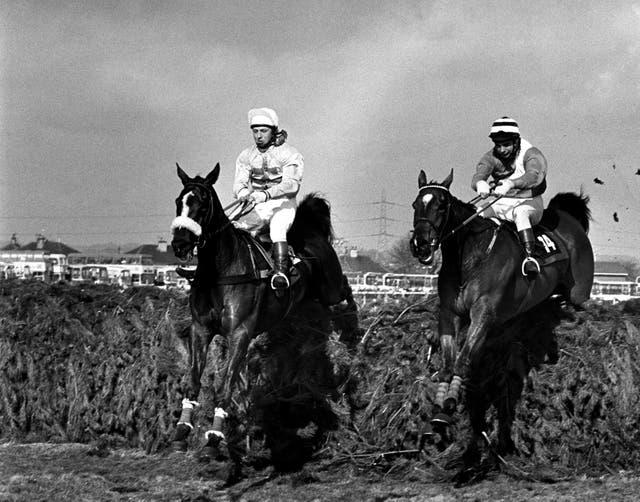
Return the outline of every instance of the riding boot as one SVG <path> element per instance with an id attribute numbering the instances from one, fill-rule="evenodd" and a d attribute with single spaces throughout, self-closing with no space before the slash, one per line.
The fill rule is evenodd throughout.
<path id="1" fill-rule="evenodd" d="M 290 267 L 290 259 L 288 251 L 288 244 L 285 240 L 281 242 L 274 242 L 272 251 L 274 264 L 274 273 L 271 279 L 271 288 L 278 293 L 283 293 L 290 285 L 289 279 L 287 275 Z"/>
<path id="2" fill-rule="evenodd" d="M 523 245 L 526 254 L 526 258 L 523 260 L 521 269 L 523 275 L 529 278 L 535 278 L 540 272 L 540 266 L 537 260 L 533 256 L 535 245 L 535 237 L 532 228 L 526 228 L 528 229 L 519 230 L 518 233 L 520 240 Z"/>

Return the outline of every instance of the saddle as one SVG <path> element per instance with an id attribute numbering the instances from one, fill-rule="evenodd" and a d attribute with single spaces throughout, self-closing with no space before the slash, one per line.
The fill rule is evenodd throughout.
<path id="1" fill-rule="evenodd" d="M 538 261 L 541 266 L 569 259 L 569 255 L 567 247 L 563 240 L 558 236 L 555 230 L 558 224 L 559 218 L 555 211 L 545 210 L 542 218 L 539 224 L 533 226 L 533 230 L 536 241 L 533 255 Z M 495 224 L 494 236 L 489 247 L 488 252 L 492 249 L 494 243 L 499 229 L 503 228 L 509 232 L 518 243 L 520 242 L 515 224 L 510 221 L 494 218 L 489 219 Z"/>
<path id="2" fill-rule="evenodd" d="M 315 283 L 314 294 L 323 304 L 332 305 L 341 302 L 342 286 L 342 275 L 341 266 L 337 257 L 330 244 L 323 239 L 305 241 L 302 247 L 296 250 L 293 245 L 289 245 L 289 253 L 291 257 L 291 269 L 288 271 L 289 275 L 291 288 L 303 278 L 307 278 Z M 274 270 L 274 265 L 271 255 L 271 242 L 267 235 L 261 234 L 254 236 L 247 232 L 241 232 L 241 237 L 250 252 L 251 260 L 251 271 L 243 275 L 219 279 L 219 284 L 236 284 L 245 282 L 266 280 L 271 276 Z M 327 248 L 331 248 L 331 252 L 327 253 Z M 324 255 L 326 257 L 324 261 L 320 258 Z"/>

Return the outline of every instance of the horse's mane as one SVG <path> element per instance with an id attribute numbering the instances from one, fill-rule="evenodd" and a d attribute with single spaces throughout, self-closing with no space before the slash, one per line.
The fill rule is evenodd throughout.
<path id="1" fill-rule="evenodd" d="M 589 222 L 591 219 L 591 211 L 588 206 L 590 199 L 590 197 L 581 190 L 579 194 L 571 192 L 565 192 L 556 194 L 549 202 L 547 209 L 551 211 L 556 211 L 561 210 L 573 216 L 580 224 L 584 230 L 588 233 L 589 227 Z"/>
<path id="2" fill-rule="evenodd" d="M 334 234 L 331 222 L 331 215 L 330 205 L 328 201 L 314 192 L 306 195 L 300 203 L 297 209 L 295 219 L 288 233 L 288 239 L 292 245 L 296 246 L 296 244 L 313 237 L 322 237 L 331 243 L 334 238 Z"/>

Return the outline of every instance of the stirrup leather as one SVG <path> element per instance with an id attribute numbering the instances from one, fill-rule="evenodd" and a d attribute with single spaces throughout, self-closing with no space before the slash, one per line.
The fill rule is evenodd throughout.
<path id="1" fill-rule="evenodd" d="M 527 277 L 529 275 L 525 272 L 526 264 L 528 263 L 532 263 L 535 265 L 536 269 L 536 274 L 539 274 L 541 270 L 538 261 L 534 258 L 530 256 L 527 256 L 523 261 L 521 267 L 521 271 L 523 276 Z"/>
<path id="2" fill-rule="evenodd" d="M 282 272 L 275 272 L 271 278 L 270 286 L 271 285 L 272 290 L 281 290 L 289 288 L 290 284 L 289 280 L 286 274 Z M 284 286 L 277 286 L 276 284 L 276 280 L 281 278 L 282 279 L 283 279 L 286 285 Z"/>

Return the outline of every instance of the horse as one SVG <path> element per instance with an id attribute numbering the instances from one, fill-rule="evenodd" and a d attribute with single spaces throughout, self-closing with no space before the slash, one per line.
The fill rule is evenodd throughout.
<path id="1" fill-rule="evenodd" d="M 466 383 L 472 371 L 477 371 L 488 335 L 499 330 L 554 295 L 559 295 L 568 303 L 578 307 L 589 298 L 594 275 L 594 256 L 588 236 L 590 214 L 588 195 L 567 192 L 555 195 L 546 208 L 541 224 L 554 230 L 543 237 L 563 251 L 564 259 L 549 260 L 535 279 L 529 279 L 519 271 L 524 254 L 512 223 L 499 224 L 478 216 L 482 212 L 472 204 L 463 202 L 450 193 L 453 169 L 443 182 L 428 181 L 425 172 L 421 169 L 418 179 L 419 192 L 414 201 L 413 235 L 410 241 L 411 252 L 423 264 L 431 263 L 435 250 L 441 249 L 442 263 L 438 279 L 440 306 L 437 332 L 428 334 L 428 342 L 441 349 L 442 367 L 438 374 L 439 382 L 434 402 L 432 425 L 445 428 L 450 425 L 458 403 L 462 384 Z M 466 337 L 460 339 L 466 328 Z"/>
<path id="2" fill-rule="evenodd" d="M 200 451 L 200 459 L 207 460 L 219 458 L 223 443 L 227 443 L 225 433 L 228 411 L 241 366 L 246 360 L 248 346 L 255 336 L 279 325 L 296 311 L 313 312 L 328 316 L 330 306 L 346 302 L 355 305 L 336 254 L 331 244 L 333 236 L 329 202 L 316 194 L 309 194 L 299 204 L 293 224 L 288 233 L 288 241 L 301 261 L 295 268 L 290 288 L 283 297 L 277 297 L 269 285 L 268 276 L 264 269 L 270 259 L 263 247 L 249 234 L 233 225 L 223 208 L 214 187 L 220 172 L 219 162 L 207 176 L 189 177 L 177 163 L 177 173 L 183 185 L 176 201 L 176 216 L 171 225 L 173 235 L 171 244 L 176 258 L 189 260 L 197 247 L 197 266 L 190 290 L 189 301 L 192 321 L 184 342 L 188 353 L 189 369 L 181 414 L 173 439 L 174 450 L 186 450 L 188 435 L 193 428 L 191 417 L 201 389 L 201 379 L 207 363 L 208 348 L 215 335 L 220 335 L 226 342 L 226 357 L 218 371 L 220 377 L 214 387 L 212 396 L 215 408 L 213 424 L 205 434 L 206 443 Z M 233 449 L 228 447 L 229 456 L 233 457 Z M 349 314 L 356 315 L 353 309 L 347 309 Z M 232 461 L 239 463 L 237 455 Z"/>

